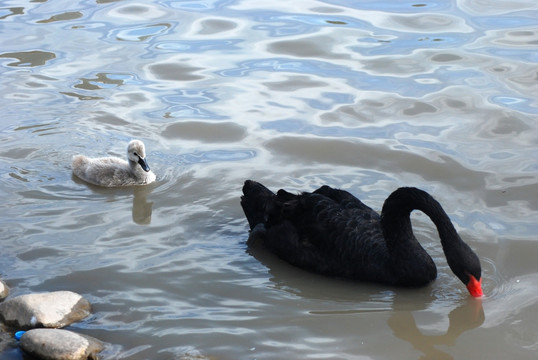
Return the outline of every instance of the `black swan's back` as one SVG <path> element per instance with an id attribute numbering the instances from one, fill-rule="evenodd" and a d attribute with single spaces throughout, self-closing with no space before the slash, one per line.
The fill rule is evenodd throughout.
<path id="1" fill-rule="evenodd" d="M 312 193 L 292 194 L 280 189 L 276 195 L 259 183 L 247 180 L 243 189 L 242 205 L 251 229 L 262 222 L 265 228 L 264 246 L 286 261 L 304 269 L 324 274 L 354 279 L 395 284 L 400 284 L 401 269 L 395 269 L 390 262 L 389 253 L 380 224 L 381 216 L 348 192 L 324 186 Z M 436 275 L 436 269 L 430 257 L 416 241 L 410 250 L 416 255 L 420 253 L 420 279 L 406 279 L 406 285 L 422 285 L 434 279 Z"/>
<path id="2" fill-rule="evenodd" d="M 437 205 L 436 201 L 423 191 L 415 188 L 399 188 L 386 201 L 381 216 L 348 192 L 324 186 L 311 193 L 294 194 L 280 190 L 275 194 L 261 184 L 247 179 L 244 185 L 241 204 L 249 223 L 253 235 L 263 238 L 264 246 L 286 261 L 296 266 L 319 273 L 355 279 L 410 286 L 424 285 L 435 279 L 437 271 L 432 259 L 413 236 L 409 215 L 413 209 L 418 208 L 429 215 L 438 227 L 445 252 L 448 258 L 451 249 L 450 240 L 454 235 L 464 244 L 456 233 L 441 234 L 439 226 L 446 227 L 447 217 L 442 208 L 429 205 L 430 198 Z M 426 200 L 425 204 L 413 205 L 407 202 Z M 457 274 L 464 283 L 467 276 L 463 270 L 464 275 Z M 428 214 L 440 210 L 442 214 Z M 453 227 L 448 219 L 449 227 Z M 456 257 L 460 254 L 450 254 Z"/>

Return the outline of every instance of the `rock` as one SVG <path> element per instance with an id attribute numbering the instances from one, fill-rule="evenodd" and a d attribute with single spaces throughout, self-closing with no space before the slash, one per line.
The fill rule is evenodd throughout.
<path id="1" fill-rule="evenodd" d="M 98 359 L 98 353 L 102 351 L 104 347 L 100 341 L 92 337 L 75 333 L 71 331 L 59 329 L 32 329 L 23 334 L 20 341 L 20 348 L 27 353 L 39 359 L 52 360 L 75 360 Z"/>
<path id="2" fill-rule="evenodd" d="M 1 300 L 7 297 L 9 293 L 9 289 L 5 283 L 1 280 L 0 281 L 0 300 Z"/>
<path id="3" fill-rule="evenodd" d="M 91 306 L 89 302 L 80 295 L 69 291 L 58 291 L 56 292 L 30 294 L 14 297 L 0 303 L 0 318 L 4 321 L 6 325 L 14 327 L 18 329 L 26 329 L 40 327 L 58 328 L 63 327 L 87 317 L 91 311 Z"/>

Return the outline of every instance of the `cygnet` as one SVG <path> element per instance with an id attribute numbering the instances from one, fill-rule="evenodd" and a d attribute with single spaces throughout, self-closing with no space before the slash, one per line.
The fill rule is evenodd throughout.
<path id="1" fill-rule="evenodd" d="M 89 183 L 105 187 L 115 187 L 139 185 L 145 185 L 155 181 L 156 175 L 151 171 L 147 163 L 144 143 L 138 140 L 133 140 L 128 144 L 127 153 L 127 161 L 116 157 L 90 158 L 83 155 L 77 155 L 73 157 L 72 167 L 74 175 Z"/>

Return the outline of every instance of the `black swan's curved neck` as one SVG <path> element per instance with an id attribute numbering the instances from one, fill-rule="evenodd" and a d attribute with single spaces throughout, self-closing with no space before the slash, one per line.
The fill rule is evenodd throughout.
<path id="1" fill-rule="evenodd" d="M 383 205 L 381 222 L 387 244 L 387 246 L 396 246 L 406 239 L 412 239 L 412 230 L 410 218 L 410 213 L 414 210 L 419 210 L 428 215 L 437 228 L 444 251 L 454 245 L 454 243 L 462 241 L 455 229 L 450 219 L 439 203 L 430 195 L 424 191 L 416 188 L 399 188 L 390 195 L 386 200 Z"/>
<path id="2" fill-rule="evenodd" d="M 381 226 L 387 247 L 393 256 L 397 256 L 409 247 L 420 247 L 413 234 L 410 218 L 410 213 L 414 210 L 419 210 L 425 213 L 437 227 L 443 250 L 449 266 L 454 273 L 468 288 L 470 292 L 483 293 L 480 287 L 481 271 L 480 264 L 477 256 L 459 236 L 450 219 L 439 203 L 430 194 L 415 188 L 399 188 L 387 198 L 383 206 L 381 217 Z"/>

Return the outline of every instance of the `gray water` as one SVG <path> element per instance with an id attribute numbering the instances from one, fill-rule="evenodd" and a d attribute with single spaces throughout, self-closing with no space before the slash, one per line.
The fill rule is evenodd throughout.
<path id="1" fill-rule="evenodd" d="M 286 1 L 55 1 L 3 1 L 0 6 L 0 156 L 1 228 L 0 277 L 11 286 L 11 296 L 33 292 L 67 290 L 79 292 L 93 303 L 93 316 L 68 328 L 106 341 L 105 359 L 173 359 L 198 355 L 223 359 L 535 359 L 538 351 L 538 217 L 538 6 L 535 0 L 507 1 Z M 485 298 L 474 300 L 446 266 L 434 225 L 421 213 L 412 214 L 416 235 L 438 264 L 438 279 L 425 288 L 406 289 L 327 278 L 297 270 L 260 249 L 247 250 L 248 227 L 239 204 L 242 182 L 251 177 L 275 189 L 312 190 L 324 184 L 348 190 L 377 210 L 389 193 L 399 186 L 417 186 L 430 192 L 441 202 L 462 236 L 481 257 Z M 158 177 L 157 183 L 142 188 L 104 189 L 85 184 L 71 175 L 70 164 L 73 154 L 124 156 L 127 142 L 134 137 L 145 141 L 149 164 Z M 24 358 L 5 332 L 0 343 L 1 359 Z"/>

